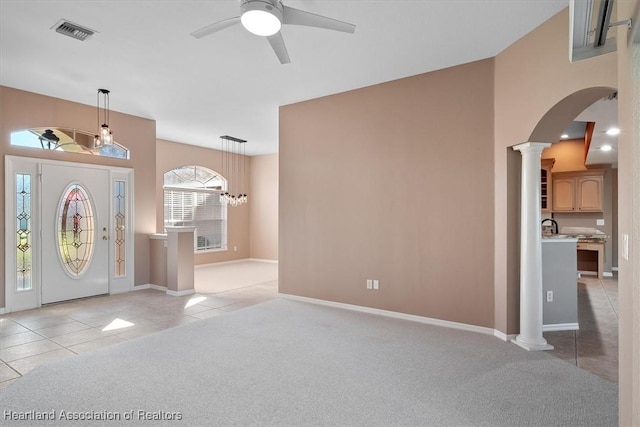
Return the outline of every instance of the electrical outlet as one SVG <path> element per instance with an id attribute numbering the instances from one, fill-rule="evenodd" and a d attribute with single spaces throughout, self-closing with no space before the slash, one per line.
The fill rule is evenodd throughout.
<path id="1" fill-rule="evenodd" d="M 605 220 L 603 219 L 596 219 L 596 226 L 604 226 L 605 224 Z"/>
<path id="2" fill-rule="evenodd" d="M 378 290 L 379 288 L 379 280 L 375 279 L 373 281 L 373 288 L 374 290 Z"/>
<path id="3" fill-rule="evenodd" d="M 548 302 L 553 302 L 553 291 L 547 291 L 546 296 L 547 303 Z"/>
<path id="4" fill-rule="evenodd" d="M 369 279 L 367 279 L 366 283 L 367 289 L 371 290 L 372 288 L 373 290 L 373 280 Z"/>
<path id="5" fill-rule="evenodd" d="M 237 252 L 237 246 L 234 246 L 233 248 L 234 252 Z"/>

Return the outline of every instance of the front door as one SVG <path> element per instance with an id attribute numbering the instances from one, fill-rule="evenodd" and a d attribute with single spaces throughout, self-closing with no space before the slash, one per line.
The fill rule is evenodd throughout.
<path id="1" fill-rule="evenodd" d="M 109 194 L 109 170 L 78 166 L 49 164 L 41 164 L 41 196 L 42 280 L 41 295 L 43 304 L 108 293 L 109 289 Z"/>

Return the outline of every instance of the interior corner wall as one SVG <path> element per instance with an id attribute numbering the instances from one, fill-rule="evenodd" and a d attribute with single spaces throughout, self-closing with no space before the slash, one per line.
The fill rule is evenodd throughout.
<path id="1" fill-rule="evenodd" d="M 284 293 L 493 328 L 494 323 L 493 266 L 493 58 L 282 107 L 280 113 L 279 290 Z M 366 279 L 379 279 L 380 290 L 367 290 Z"/>
<path id="2" fill-rule="evenodd" d="M 278 260 L 278 153 L 250 157 L 251 167 L 250 186 L 252 190 L 249 196 L 250 222 L 250 258 L 274 261 Z"/>
<path id="3" fill-rule="evenodd" d="M 155 187 L 154 191 L 156 206 L 156 232 L 160 233 L 164 232 L 163 217 L 163 177 L 164 173 L 178 167 L 193 165 L 202 166 L 222 174 L 222 151 L 159 139 L 157 143 Z M 195 254 L 195 264 L 200 265 L 249 258 L 250 254 L 250 206 L 252 202 L 250 199 L 249 203 L 234 207 L 228 207 L 227 216 L 228 221 L 227 242 L 228 250 L 213 251 Z M 249 177 L 251 176 L 251 164 L 249 160 L 245 165 L 246 170 L 247 194 L 251 197 L 251 190 Z"/>
<path id="4" fill-rule="evenodd" d="M 503 51 L 495 57 L 494 92 L 494 129 L 495 134 L 494 161 L 495 233 L 493 237 L 495 244 L 495 282 L 496 329 L 508 334 L 516 334 L 518 329 L 511 329 L 509 318 L 519 309 L 511 297 L 513 288 L 520 285 L 511 281 L 518 276 L 514 270 L 519 266 L 508 263 L 509 255 L 508 250 L 518 245 L 518 231 L 509 228 L 508 214 L 521 202 L 509 196 L 508 183 L 507 149 L 523 142 L 557 142 L 553 141 L 530 141 L 530 137 L 545 114 L 561 101 L 575 93 L 587 88 L 617 88 L 616 53 L 608 54 L 575 63 L 569 62 L 569 14 L 566 8 Z M 567 120 L 567 126 L 577 114 Z"/>
<path id="5" fill-rule="evenodd" d="M 155 162 L 155 121 L 111 111 L 110 116 L 110 125 L 118 142 L 130 149 L 130 160 L 117 159 L 64 152 L 45 151 L 31 148 L 10 146 L 10 137 L 12 132 L 35 127 L 51 126 L 91 131 L 96 129 L 96 105 L 85 105 L 4 86 L 0 86 L 0 148 L 2 156 L 9 155 L 130 168 L 134 169 L 135 213 L 134 227 L 135 241 L 135 284 L 145 284 L 149 282 L 149 245 L 147 235 L 155 231 Z M 0 187 L 0 198 L 4 204 L 4 160 L 0 165 L 0 174 L 3 183 Z M 5 267 L 4 247 L 0 259 L 0 274 L 4 277 Z M 0 291 L 0 307 L 4 307 L 4 286 Z M 5 217 L 5 208 L 0 213 L 0 220 L 4 225 Z M 0 238 L 4 241 L 4 226 L 0 231 Z"/>

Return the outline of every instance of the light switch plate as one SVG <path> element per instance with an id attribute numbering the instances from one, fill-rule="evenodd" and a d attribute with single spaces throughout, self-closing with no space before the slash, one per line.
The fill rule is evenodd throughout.
<path id="1" fill-rule="evenodd" d="M 599 226 L 604 226 L 605 224 L 605 220 L 603 219 L 597 219 L 596 221 L 596 225 Z"/>
<path id="2" fill-rule="evenodd" d="M 627 234 L 623 234 L 622 237 L 622 247 L 621 254 L 622 258 L 628 261 L 629 257 L 629 235 Z"/>

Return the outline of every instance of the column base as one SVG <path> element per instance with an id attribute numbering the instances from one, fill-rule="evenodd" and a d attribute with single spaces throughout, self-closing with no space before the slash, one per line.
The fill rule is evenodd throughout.
<path id="1" fill-rule="evenodd" d="M 554 350 L 553 346 L 549 344 L 543 339 L 541 343 L 535 343 L 535 344 L 524 342 L 520 339 L 520 334 L 516 338 L 511 340 L 511 342 L 528 351 Z"/>

